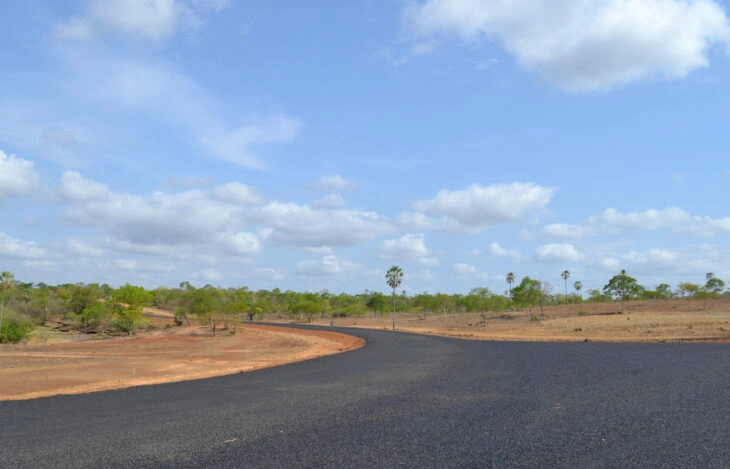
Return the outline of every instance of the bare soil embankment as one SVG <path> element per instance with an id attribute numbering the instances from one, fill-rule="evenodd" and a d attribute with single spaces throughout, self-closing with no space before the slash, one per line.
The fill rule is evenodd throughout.
<path id="1" fill-rule="evenodd" d="M 44 343 L 33 342 L 19 345 L 0 345 L 0 400 L 26 399 L 61 394 L 74 394 L 225 375 L 300 361 L 353 349 L 363 346 L 363 340 L 351 336 L 325 331 L 306 331 L 248 324 L 239 328 L 234 335 L 224 331 L 213 337 L 209 327 L 195 326 L 166 328 L 143 332 L 132 337 L 92 338 L 78 334 L 56 334 Z"/>

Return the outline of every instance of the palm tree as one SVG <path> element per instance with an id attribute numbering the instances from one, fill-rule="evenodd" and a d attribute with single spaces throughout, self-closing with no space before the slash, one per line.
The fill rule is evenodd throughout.
<path id="1" fill-rule="evenodd" d="M 515 274 L 511 272 L 509 272 L 506 276 L 506 280 L 509 285 L 509 289 L 510 295 L 511 297 L 512 289 L 512 284 L 514 283 L 515 279 Z"/>
<path id="2" fill-rule="evenodd" d="M 580 295 L 580 291 L 582 290 L 582 282 L 579 280 L 578 280 L 574 282 L 574 287 L 578 295 Z"/>
<path id="3" fill-rule="evenodd" d="M 6 299 L 7 295 L 7 291 L 13 286 L 14 282 L 14 275 L 7 271 L 3 271 L 0 275 L 0 287 L 3 291 L 2 301 L 0 301 L 0 333 L 2 332 L 3 316 L 4 310 L 4 306 Z"/>
<path id="4" fill-rule="evenodd" d="M 397 287 L 401 285 L 404 275 L 402 269 L 398 266 L 392 266 L 386 273 L 386 282 L 392 289 L 393 314 L 392 315 L 392 328 L 395 329 L 395 292 Z"/>
<path id="5" fill-rule="evenodd" d="M 710 272 L 709 272 L 707 273 L 706 274 L 706 281 L 708 282 L 714 278 L 714 273 Z"/>
<path id="6" fill-rule="evenodd" d="M 564 279 L 565 287 L 565 299 L 566 303 L 568 302 L 567 298 L 567 281 L 570 276 L 570 272 L 566 269 L 561 273 L 561 277 Z"/>

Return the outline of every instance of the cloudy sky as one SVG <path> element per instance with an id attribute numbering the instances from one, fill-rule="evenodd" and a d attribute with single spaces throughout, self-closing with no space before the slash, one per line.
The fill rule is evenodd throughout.
<path id="1" fill-rule="evenodd" d="M 660 283 L 703 282 L 706 271 L 730 281 L 730 119 L 730 3 L 710 0 L 311 0 L 9 0 L 0 5 L 0 265 L 23 281 L 133 283 L 153 288 L 181 283 L 340 292 L 387 291 L 383 274 L 393 263 L 403 267 L 407 292 L 466 292 L 477 285 L 504 292 L 506 272 L 547 280 L 562 292 L 561 272 L 566 269 L 588 289 L 601 287 L 622 268 L 648 288 Z"/>

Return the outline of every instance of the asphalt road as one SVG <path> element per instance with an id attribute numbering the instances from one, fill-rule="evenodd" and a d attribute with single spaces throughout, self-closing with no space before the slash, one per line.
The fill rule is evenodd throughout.
<path id="1" fill-rule="evenodd" d="M 79 467 L 284 467 L 338 468 L 343 467 L 501 467 L 643 467 L 730 467 L 730 346 L 723 344 L 640 344 L 480 342 L 368 330 L 346 331 L 365 338 L 369 344 L 360 350 L 286 366 L 218 378 L 97 393 L 0 403 L 0 468 Z"/>

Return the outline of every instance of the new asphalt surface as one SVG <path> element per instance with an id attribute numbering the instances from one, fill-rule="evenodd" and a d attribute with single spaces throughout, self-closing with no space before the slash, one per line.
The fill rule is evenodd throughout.
<path id="1" fill-rule="evenodd" d="M 342 331 L 365 338 L 369 343 L 359 350 L 290 365 L 217 378 L 89 394 L 0 403 L 0 468 L 200 467 L 342 468 L 429 467 L 536 467 L 690 467 L 695 468 L 730 467 L 730 344 L 640 344 L 480 342 L 379 331 L 349 329 Z"/>

